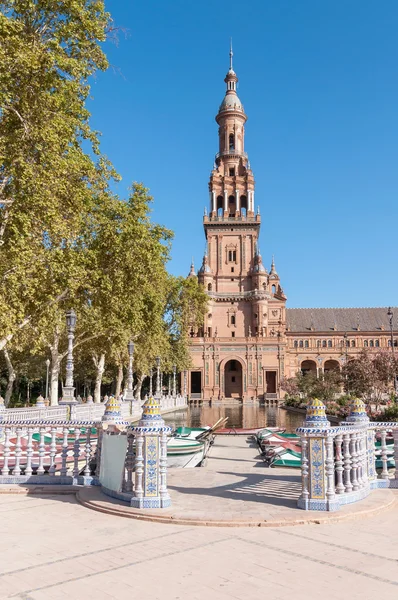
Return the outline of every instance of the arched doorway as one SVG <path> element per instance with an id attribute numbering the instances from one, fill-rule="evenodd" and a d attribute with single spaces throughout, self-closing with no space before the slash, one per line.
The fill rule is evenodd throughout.
<path id="1" fill-rule="evenodd" d="M 304 360 L 301 364 L 301 371 L 304 376 L 308 373 L 312 373 L 316 375 L 317 371 L 317 367 L 315 361 L 311 360 Z"/>
<path id="2" fill-rule="evenodd" d="M 225 398 L 243 398 L 243 387 L 242 366 L 238 360 L 229 360 L 225 365 L 224 370 L 225 392 Z"/>
<path id="3" fill-rule="evenodd" d="M 333 359 L 328 359 L 330 360 L 325 361 L 324 366 L 324 372 L 331 371 L 335 371 L 339 372 L 340 370 L 340 366 L 338 361 Z"/>

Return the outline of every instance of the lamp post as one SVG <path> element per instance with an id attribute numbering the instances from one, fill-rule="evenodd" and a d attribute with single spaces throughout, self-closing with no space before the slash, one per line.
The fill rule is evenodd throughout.
<path id="1" fill-rule="evenodd" d="M 347 367 L 348 361 L 348 343 L 347 345 L 348 339 L 347 332 L 345 332 L 343 338 L 344 338 L 345 352 L 345 364 L 346 370 L 345 374 L 346 384 L 346 393 L 349 394 L 348 379 Z"/>
<path id="2" fill-rule="evenodd" d="M 46 387 L 45 398 L 47 401 L 48 397 L 48 391 L 49 377 L 49 373 L 50 359 L 46 359 Z"/>
<path id="3" fill-rule="evenodd" d="M 390 330 L 391 347 L 392 353 L 393 359 L 394 357 L 394 344 L 393 323 L 393 312 L 391 308 L 392 307 L 388 307 L 387 315 L 389 320 Z M 394 390 L 397 391 L 398 389 L 398 384 L 397 377 L 395 372 L 394 370 L 393 376 L 393 380 Z"/>
<path id="4" fill-rule="evenodd" d="M 387 313 L 387 315 L 389 319 L 390 331 L 391 343 L 392 353 L 394 353 L 394 345 L 393 326 L 393 312 L 391 308 L 392 307 L 389 307 Z"/>
<path id="5" fill-rule="evenodd" d="M 184 374 L 183 386 L 184 394 L 185 399 L 187 396 L 187 372 L 185 369 Z"/>
<path id="6" fill-rule="evenodd" d="M 127 387 L 127 391 L 125 395 L 125 400 L 134 400 L 133 385 L 133 363 L 134 347 L 134 343 L 131 339 L 126 347 L 128 347 L 129 361 L 128 376 Z"/>
<path id="7" fill-rule="evenodd" d="M 68 349 L 66 365 L 66 376 L 65 385 L 63 388 L 63 392 L 62 403 L 75 403 L 76 401 L 74 394 L 75 389 L 73 385 L 73 373 L 74 369 L 73 354 L 73 343 L 77 317 L 73 309 L 71 309 L 66 312 L 66 319 L 68 342 Z"/>
<path id="8" fill-rule="evenodd" d="M 173 397 L 176 397 L 176 365 L 173 365 L 173 389 L 172 393 Z"/>
<path id="9" fill-rule="evenodd" d="M 149 386 L 149 397 L 152 397 L 153 393 L 152 385 L 153 373 L 152 367 L 149 372 L 149 379 L 150 377 Z"/>
<path id="10" fill-rule="evenodd" d="M 157 370 L 156 381 L 156 390 L 155 395 L 156 397 L 160 397 L 161 393 L 160 388 L 160 365 L 161 359 L 158 355 L 158 357 L 156 357 L 156 366 Z"/>

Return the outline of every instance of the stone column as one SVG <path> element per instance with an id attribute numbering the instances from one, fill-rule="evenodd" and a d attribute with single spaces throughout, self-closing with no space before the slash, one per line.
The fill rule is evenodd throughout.
<path id="1" fill-rule="evenodd" d="M 236 198 L 236 213 L 239 213 L 240 215 L 240 194 L 239 189 L 237 189 L 235 190 Z"/>
<path id="2" fill-rule="evenodd" d="M 324 404 L 317 399 L 312 399 L 307 406 L 306 417 L 302 427 L 296 430 L 300 437 L 303 450 L 302 459 L 302 490 L 298 503 L 298 507 L 307 510 L 337 510 L 338 506 L 335 501 L 333 446 L 333 438 L 329 422 L 326 416 L 326 410 Z"/>
<path id="3" fill-rule="evenodd" d="M 159 398 L 150 398 L 144 403 L 142 417 L 137 426 L 130 427 L 136 438 L 136 459 L 134 492 L 130 505 L 137 508 L 166 508 L 172 504 L 167 489 L 167 435 L 171 432 L 171 428 L 166 426 L 160 414 L 161 405 Z"/>

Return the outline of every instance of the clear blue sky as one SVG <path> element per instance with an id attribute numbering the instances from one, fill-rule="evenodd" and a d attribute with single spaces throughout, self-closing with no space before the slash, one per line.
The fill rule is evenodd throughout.
<path id="1" fill-rule="evenodd" d="M 153 219 L 175 230 L 170 272 L 187 275 L 192 254 L 199 268 L 204 249 L 203 212 L 208 203 L 208 180 L 217 148 L 217 127 L 214 118 L 224 94 L 230 35 L 234 45 L 234 67 L 239 78 L 239 94 L 249 118 L 246 127 L 246 147 L 256 179 L 256 204 L 260 205 L 262 220 L 260 248 L 267 266 L 273 254 L 290 307 L 367 306 L 397 305 L 398 290 L 398 196 L 398 0 L 258 0 L 225 2 L 179 0 L 134 2 L 130 0 L 108 0 L 107 6 L 118 26 L 128 31 L 120 34 L 119 45 L 105 44 L 111 66 L 108 72 L 98 76 L 92 87 L 92 126 L 102 132 L 102 147 L 124 179 L 118 188 L 122 195 L 133 180 L 144 182 L 155 198 Z"/>

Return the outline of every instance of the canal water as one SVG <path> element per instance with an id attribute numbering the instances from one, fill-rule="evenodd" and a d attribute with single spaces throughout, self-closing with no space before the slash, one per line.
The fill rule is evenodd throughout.
<path id="1" fill-rule="evenodd" d="M 206 405 L 196 406 L 190 406 L 186 409 L 167 414 L 163 416 L 166 423 L 171 427 L 176 428 L 181 426 L 196 427 L 208 425 L 210 426 L 222 417 L 228 417 L 226 427 L 247 428 L 276 427 L 275 426 L 283 428 L 288 432 L 294 432 L 296 428 L 302 425 L 304 415 L 290 412 L 280 408 L 263 406 L 248 406 L 241 404 L 235 404 L 233 405 L 226 405 L 210 406 Z"/>

